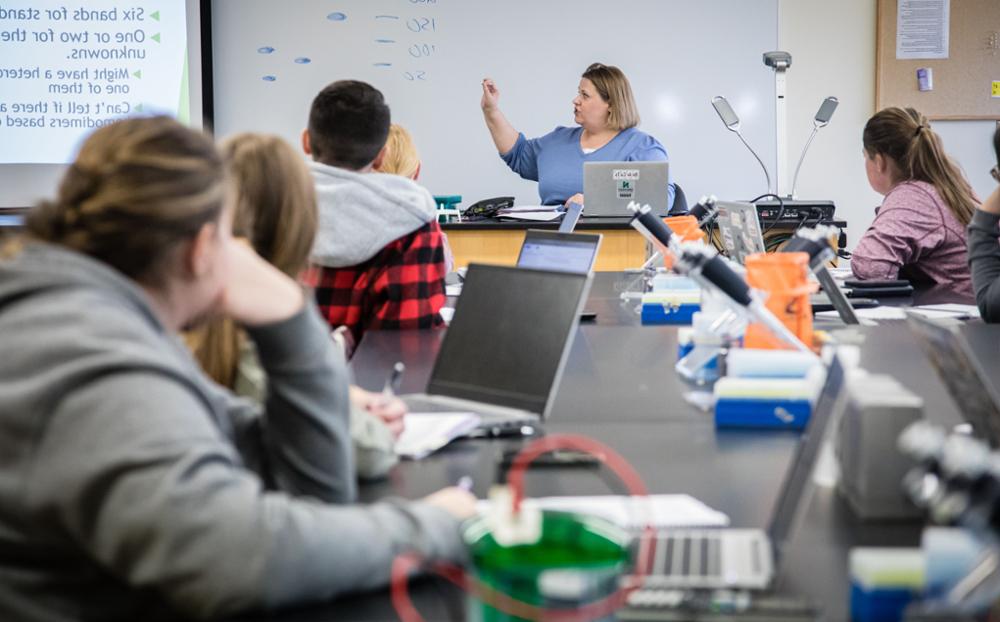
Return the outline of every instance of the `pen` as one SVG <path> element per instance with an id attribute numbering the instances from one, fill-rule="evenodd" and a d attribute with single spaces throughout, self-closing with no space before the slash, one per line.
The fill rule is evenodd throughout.
<path id="1" fill-rule="evenodd" d="M 383 396 L 390 397 L 395 396 L 400 387 L 403 372 L 405 371 L 405 365 L 401 362 L 396 362 L 393 367 L 386 381 L 382 392 Z"/>

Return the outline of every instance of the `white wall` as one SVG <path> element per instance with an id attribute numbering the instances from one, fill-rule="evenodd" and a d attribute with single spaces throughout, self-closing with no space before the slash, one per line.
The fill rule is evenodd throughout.
<path id="1" fill-rule="evenodd" d="M 818 0 L 779 0 L 779 48 L 792 53 L 793 63 L 787 74 L 788 95 L 789 175 L 793 173 L 800 152 L 812 128 L 812 118 L 824 96 L 835 95 L 841 101 L 831 124 L 820 132 L 814 141 L 800 174 L 797 193 L 800 198 L 831 199 L 836 203 L 838 216 L 848 221 L 848 247 L 852 248 L 871 222 L 873 209 L 882 199 L 868 185 L 863 166 L 861 135 L 865 123 L 875 111 L 875 41 L 876 9 L 873 0 L 841 0 L 835 3 Z M 995 125 L 993 121 L 939 121 L 932 125 L 942 137 L 946 148 L 964 169 L 975 190 L 984 198 L 995 186 L 987 171 L 995 164 L 991 140 Z"/>

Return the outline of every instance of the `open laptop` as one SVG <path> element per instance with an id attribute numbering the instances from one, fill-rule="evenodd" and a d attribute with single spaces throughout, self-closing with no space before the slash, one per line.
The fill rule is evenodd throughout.
<path id="1" fill-rule="evenodd" d="M 973 429 L 975 435 L 986 440 L 994 449 L 1000 447 L 1000 399 L 987 374 L 975 356 L 968 342 L 961 333 L 957 325 L 939 323 L 908 311 L 906 315 L 906 323 L 945 385 L 949 394 Z"/>
<path id="2" fill-rule="evenodd" d="M 630 218 L 635 215 L 626 208 L 632 200 L 642 205 L 648 204 L 656 215 L 665 216 L 669 213 L 668 195 L 669 166 L 667 161 L 643 162 L 584 162 L 584 192 L 585 206 L 584 217 L 615 217 Z"/>
<path id="3" fill-rule="evenodd" d="M 583 205 L 575 202 L 571 202 L 565 212 L 560 223 L 558 230 L 561 233 L 573 233 L 581 215 L 583 210 Z"/>
<path id="4" fill-rule="evenodd" d="M 804 500 L 813 469 L 821 448 L 824 435 L 833 414 L 835 404 L 844 384 L 844 371 L 838 357 L 834 356 L 825 380 L 784 481 L 768 529 L 679 529 L 660 532 L 657 537 L 653 565 L 645 584 L 646 588 L 732 588 L 765 589 L 772 583 Z"/>
<path id="5" fill-rule="evenodd" d="M 717 210 L 715 223 L 718 227 L 721 240 L 729 258 L 741 265 L 745 264 L 746 257 L 752 254 L 765 252 L 765 247 L 755 204 L 750 203 L 718 201 L 716 205 Z"/>
<path id="6" fill-rule="evenodd" d="M 603 235 L 595 234 L 561 233 L 542 230 L 528 229 L 522 244 L 517 262 L 517 267 L 578 273 L 588 273 L 592 271 Z"/>
<path id="7" fill-rule="evenodd" d="M 457 301 L 454 316 L 441 344 L 425 393 L 400 396 L 412 412 L 476 412 L 483 420 L 474 435 L 498 435 L 531 431 L 548 416 L 579 320 L 579 315 L 591 282 L 591 274 L 473 264 L 468 269 L 461 297 Z"/>

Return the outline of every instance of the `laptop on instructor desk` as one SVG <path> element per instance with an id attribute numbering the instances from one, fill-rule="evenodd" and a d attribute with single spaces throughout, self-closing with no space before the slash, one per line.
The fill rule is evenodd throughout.
<path id="1" fill-rule="evenodd" d="M 652 570 L 645 583 L 645 588 L 704 588 L 708 589 L 727 588 L 765 589 L 772 584 L 804 500 L 825 433 L 844 383 L 844 368 L 835 355 L 827 371 L 827 376 L 783 483 L 768 529 L 682 529 L 661 531 L 657 537 Z"/>
<path id="2" fill-rule="evenodd" d="M 480 415 L 481 423 L 474 435 L 497 435 L 520 432 L 535 427 L 547 417 L 578 325 L 580 311 L 590 286 L 591 274 L 472 264 L 468 269 L 462 294 L 457 302 L 453 319 L 443 339 L 425 393 L 400 396 L 412 412 L 473 412 Z"/>
<path id="3" fill-rule="evenodd" d="M 630 218 L 635 215 L 627 209 L 628 204 L 634 201 L 642 205 L 649 205 L 655 215 L 666 216 L 669 211 L 668 195 L 669 173 L 669 164 L 665 161 L 642 162 L 626 161 L 624 162 L 585 162 L 583 174 L 585 207 L 583 213 L 584 218 L 597 217 L 613 217 Z"/>

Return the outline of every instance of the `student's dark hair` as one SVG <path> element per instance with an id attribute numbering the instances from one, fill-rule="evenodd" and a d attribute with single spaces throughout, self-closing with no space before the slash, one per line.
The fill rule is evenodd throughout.
<path id="1" fill-rule="evenodd" d="M 350 80 L 341 80 L 328 85 L 313 100 L 309 116 L 308 133 L 310 146 L 314 160 L 329 165 L 352 170 L 360 170 L 372 162 L 386 143 L 390 124 L 390 111 L 381 92 L 365 82 Z"/>
<path id="2" fill-rule="evenodd" d="M 26 229 L 32 237 L 70 248 L 106 263 L 134 280 L 153 285 L 162 284 L 168 275 L 172 257 L 183 242 L 193 239 L 205 224 L 219 220 L 226 196 L 226 176 L 223 162 L 212 141 L 206 134 L 189 129 L 169 117 L 124 119 L 97 129 L 84 142 L 76 159 L 63 176 L 55 199 L 38 204 L 26 217 Z"/>
<path id="3" fill-rule="evenodd" d="M 960 224 L 967 225 L 976 209 L 976 203 L 972 189 L 960 170 L 946 154 L 939 136 L 932 130 L 926 117 L 913 108 L 890 107 L 877 112 L 867 123 L 863 132 L 863 146 L 869 158 L 879 154 L 890 157 L 899 168 L 903 179 L 922 181 L 932 184 Z"/>

